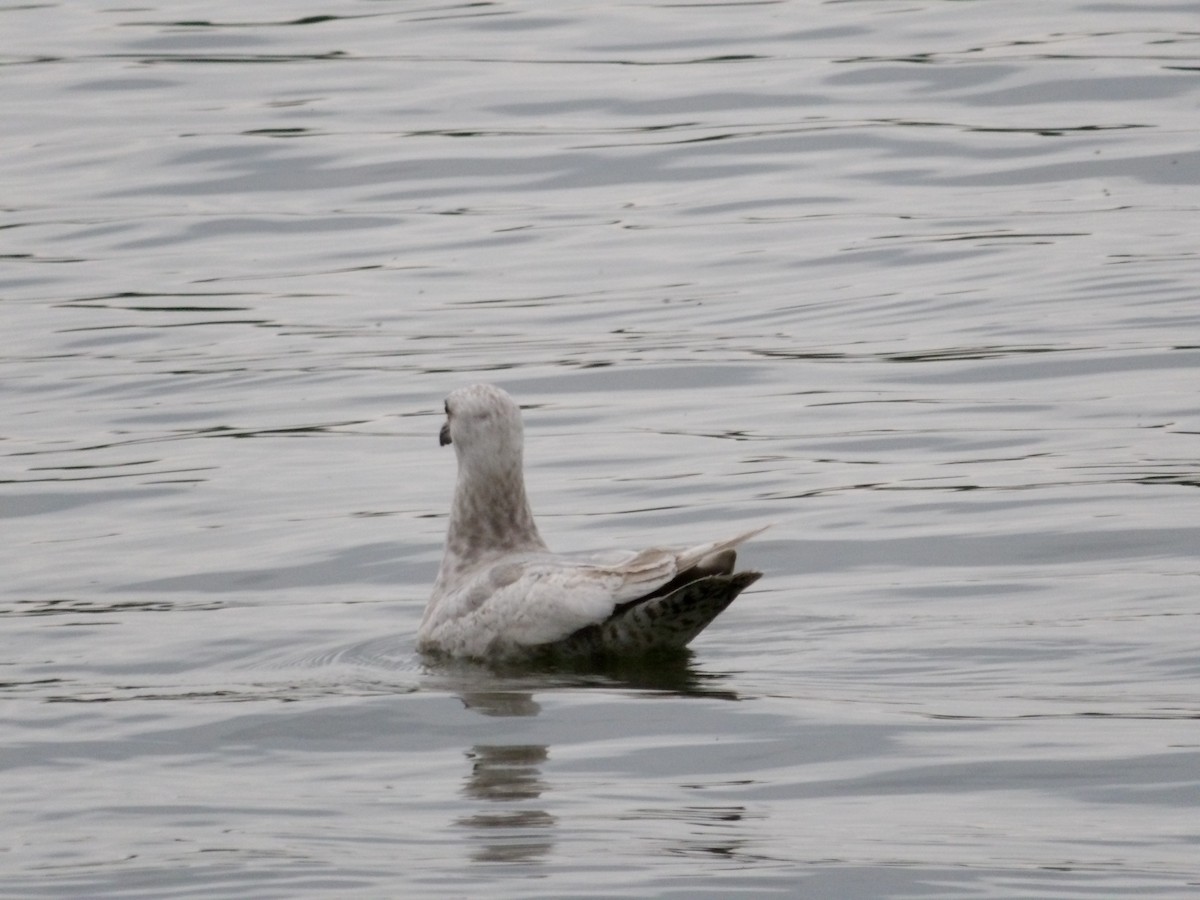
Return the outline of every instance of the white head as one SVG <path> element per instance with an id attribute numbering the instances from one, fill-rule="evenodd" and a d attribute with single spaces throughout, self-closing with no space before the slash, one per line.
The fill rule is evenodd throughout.
<path id="1" fill-rule="evenodd" d="M 521 464 L 523 444 L 523 429 L 519 407 L 505 391 L 490 384 L 476 384 L 455 390 L 446 398 L 445 405 L 447 420 L 440 432 L 440 443 L 444 445 L 453 443 L 461 467 L 476 471 Z"/>

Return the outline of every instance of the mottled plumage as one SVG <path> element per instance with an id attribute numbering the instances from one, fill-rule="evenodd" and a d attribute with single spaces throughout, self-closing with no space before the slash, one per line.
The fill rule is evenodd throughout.
<path id="1" fill-rule="evenodd" d="M 523 432 L 519 408 L 504 390 L 483 384 L 455 390 L 446 400 L 447 420 L 441 431 L 441 444 L 453 443 L 458 457 L 458 474 L 442 564 L 418 633 L 419 648 L 425 652 L 488 660 L 550 655 L 571 657 L 595 654 L 631 655 L 684 647 L 761 574 L 756 572 L 734 572 L 736 546 L 763 529 L 684 549 L 656 548 L 591 557 L 574 557 L 551 553 L 540 536 L 527 499 L 523 474 Z"/>

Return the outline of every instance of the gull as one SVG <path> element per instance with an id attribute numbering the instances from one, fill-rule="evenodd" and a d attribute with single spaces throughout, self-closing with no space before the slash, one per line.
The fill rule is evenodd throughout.
<path id="1" fill-rule="evenodd" d="M 418 650 L 434 655 L 494 662 L 527 658 L 627 657 L 681 650 L 762 573 L 734 570 L 737 546 L 764 529 L 759 528 L 731 537 L 682 549 L 654 548 L 583 557 L 551 553 L 540 535 L 527 498 L 523 468 L 523 430 L 520 409 L 505 391 L 487 383 L 455 389 L 445 400 L 446 421 L 440 431 L 440 444 L 453 444 L 459 466 L 442 562 L 418 632 Z"/>

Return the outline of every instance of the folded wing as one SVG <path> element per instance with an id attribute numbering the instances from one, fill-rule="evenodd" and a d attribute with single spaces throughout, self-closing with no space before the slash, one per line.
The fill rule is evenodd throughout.
<path id="1" fill-rule="evenodd" d="M 755 573 L 732 573 L 736 546 L 760 532 L 761 528 L 730 538 L 680 550 L 650 548 L 617 561 L 584 563 L 542 553 L 506 557 L 471 574 L 439 599 L 436 607 L 421 627 L 421 649 L 492 660 L 554 648 L 568 653 L 602 650 L 645 649 L 655 646 L 683 646 L 759 575 Z"/>

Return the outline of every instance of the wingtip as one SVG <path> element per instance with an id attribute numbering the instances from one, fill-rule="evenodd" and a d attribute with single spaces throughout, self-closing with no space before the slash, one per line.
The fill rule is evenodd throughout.
<path id="1" fill-rule="evenodd" d="M 731 537 L 696 546 L 677 552 L 676 559 L 678 569 L 682 571 L 695 565 L 704 559 L 727 550 L 733 550 L 771 526 L 771 524 L 759 526 Z"/>

